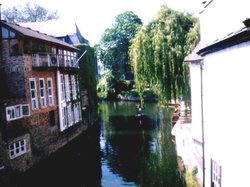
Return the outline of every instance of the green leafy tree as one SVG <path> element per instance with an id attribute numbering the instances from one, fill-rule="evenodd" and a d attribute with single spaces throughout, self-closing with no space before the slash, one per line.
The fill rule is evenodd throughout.
<path id="1" fill-rule="evenodd" d="M 32 6 L 29 2 L 22 6 L 18 5 L 4 10 L 2 11 L 2 15 L 3 19 L 7 21 L 12 23 L 31 22 L 36 22 L 50 20 L 54 19 L 58 19 L 59 17 L 57 13 L 57 11 L 53 12 L 49 11 L 49 9 L 43 7 L 37 4 L 33 4 Z"/>
<path id="2" fill-rule="evenodd" d="M 198 20 L 191 15 L 173 10 L 164 5 L 153 20 L 147 25 L 141 28 L 141 29 L 136 35 L 132 42 L 129 53 L 135 76 L 135 83 L 143 105 L 143 93 L 146 87 L 149 87 L 158 95 L 160 104 L 166 104 L 183 96 L 188 97 L 189 92 L 189 73 L 187 64 L 183 63 L 185 56 L 189 53 L 199 40 L 199 25 Z"/>
<path id="3" fill-rule="evenodd" d="M 129 55 L 128 53 L 131 40 L 133 39 L 138 29 L 142 23 L 141 19 L 131 11 L 127 11 L 127 12 L 120 14 L 116 16 L 115 21 L 111 28 L 107 28 L 104 32 L 101 38 L 99 45 L 99 55 L 100 59 L 108 69 L 110 69 L 114 79 L 112 80 L 117 81 L 112 85 L 116 85 L 114 88 L 116 92 L 120 88 L 119 84 L 126 78 L 127 73 L 131 72 L 131 68 L 129 60 Z"/>

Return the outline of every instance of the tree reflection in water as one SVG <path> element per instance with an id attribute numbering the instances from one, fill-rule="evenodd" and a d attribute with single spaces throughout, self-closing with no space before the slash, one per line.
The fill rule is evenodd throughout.
<path id="1" fill-rule="evenodd" d="M 121 186 L 125 183 L 136 186 L 175 187 L 181 187 L 182 185 L 178 174 L 177 165 L 177 161 L 174 143 L 171 140 L 171 127 L 170 114 L 167 109 L 160 108 L 154 103 L 146 103 L 146 107 L 143 111 L 144 115 L 140 117 L 135 116 L 136 112 L 135 103 L 131 102 L 104 102 L 100 104 L 101 135 L 105 143 L 101 149 L 103 164 L 106 163 L 111 172 L 121 177 L 122 181 L 116 186 Z M 106 176 L 104 172 L 102 176 Z"/>

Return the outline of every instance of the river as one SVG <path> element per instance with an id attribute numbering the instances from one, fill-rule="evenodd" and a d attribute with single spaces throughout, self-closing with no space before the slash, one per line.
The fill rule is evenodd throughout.
<path id="1" fill-rule="evenodd" d="M 137 116 L 136 102 L 105 102 L 100 102 L 98 108 L 99 118 L 98 123 L 81 136 L 65 147 L 47 159 L 38 164 L 24 174 L 13 178 L 7 182 L 7 186 L 16 187 L 65 187 L 121 187 L 125 186 L 138 187 L 183 187 L 178 174 L 176 153 L 174 144 L 171 140 L 171 127 L 170 114 L 167 109 L 159 108 L 156 103 L 146 103 L 141 116 Z"/>

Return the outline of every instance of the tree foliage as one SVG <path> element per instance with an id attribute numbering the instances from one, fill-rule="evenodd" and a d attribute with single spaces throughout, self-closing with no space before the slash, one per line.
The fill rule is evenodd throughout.
<path id="1" fill-rule="evenodd" d="M 104 32 L 101 38 L 99 45 L 99 53 L 100 59 L 104 64 L 108 68 L 112 71 L 112 73 L 116 79 L 124 79 L 125 72 L 130 70 L 129 56 L 128 52 L 131 39 L 134 37 L 139 27 L 142 23 L 141 19 L 131 11 L 127 11 L 127 12 L 120 14 L 116 16 L 115 21 L 111 28 L 107 28 Z"/>
<path id="2" fill-rule="evenodd" d="M 153 20 L 147 25 L 142 27 L 140 31 L 136 35 L 132 42 L 129 53 L 135 76 L 135 83 L 143 105 L 143 93 L 146 87 L 150 87 L 158 95 L 160 104 L 166 104 L 180 97 L 188 97 L 190 87 L 189 84 L 189 73 L 187 64 L 183 63 L 185 56 L 189 53 L 199 40 L 199 21 L 191 15 L 173 10 L 164 5 Z"/>
<path id="3" fill-rule="evenodd" d="M 54 19 L 58 19 L 59 17 L 57 13 L 57 11 L 53 12 L 49 11 L 49 9 L 43 7 L 37 4 L 33 4 L 32 6 L 29 2 L 22 6 L 18 5 L 4 10 L 2 11 L 2 15 L 3 19 L 9 22 L 13 23 L 36 22 L 50 20 Z"/>

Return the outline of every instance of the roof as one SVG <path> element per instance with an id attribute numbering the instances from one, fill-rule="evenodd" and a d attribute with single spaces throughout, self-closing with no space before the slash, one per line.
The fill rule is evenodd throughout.
<path id="1" fill-rule="evenodd" d="M 193 50 L 192 53 L 191 53 L 187 56 L 185 57 L 184 61 L 192 62 L 197 61 L 203 60 L 202 59 L 202 57 L 196 53 L 200 50 L 201 46 L 200 41 Z"/>
<path id="2" fill-rule="evenodd" d="M 25 36 L 23 37 L 28 37 L 41 40 L 52 43 L 59 45 L 76 50 L 78 49 L 76 48 L 71 45 L 56 38 L 40 32 L 38 31 L 33 30 L 29 28 L 21 26 L 17 24 L 7 23 L 9 22 L 2 21 L 2 24 L 6 26 L 14 31 L 15 31 L 20 35 Z"/>
<path id="3" fill-rule="evenodd" d="M 244 27 L 236 31 L 229 34 L 223 38 L 217 40 L 211 44 L 206 46 L 198 51 L 198 54 L 202 56 L 227 48 L 232 46 L 237 45 L 244 42 L 250 41 L 250 27 Z"/>
<path id="4" fill-rule="evenodd" d="M 50 35 L 63 40 L 64 41 L 72 45 L 77 45 L 83 43 L 89 43 L 89 41 L 84 38 L 81 34 L 79 29 L 78 28 L 77 24 L 72 22 L 73 21 L 65 20 L 50 20 L 48 21 L 38 22 L 20 23 L 20 25 L 31 28 L 31 29 L 35 30 L 39 30 L 39 31 L 48 35 Z"/>
<path id="5" fill-rule="evenodd" d="M 48 20 L 50 21 L 35 22 L 19 23 L 21 26 L 28 27 L 34 30 L 38 30 L 43 33 L 45 33 L 48 35 L 50 35 L 56 37 L 66 36 L 67 34 L 71 34 L 75 33 L 75 24 L 72 22 L 60 20 Z M 69 25 L 73 25 L 73 27 L 71 26 Z"/>

